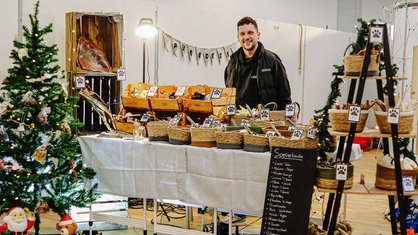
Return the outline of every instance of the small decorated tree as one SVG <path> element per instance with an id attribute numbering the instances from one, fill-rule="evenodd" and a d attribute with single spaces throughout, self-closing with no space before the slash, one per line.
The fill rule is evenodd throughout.
<path id="1" fill-rule="evenodd" d="M 95 191 L 96 186 L 87 185 L 95 174 L 92 168 L 83 168 L 80 146 L 73 132 L 77 126 L 83 125 L 72 117 L 78 97 L 68 97 L 65 91 L 66 82 L 63 78 L 63 72 L 57 64 L 57 45 L 48 46 L 44 36 L 52 32 L 52 23 L 41 29 L 38 22 L 39 7 L 39 0 L 35 5 L 34 14 L 29 15 L 31 28 L 23 26 L 24 42 L 14 41 L 14 48 L 10 55 L 14 66 L 8 70 L 8 76 L 3 80 L 2 93 L 0 99 L 0 213 L 4 213 L 15 206 L 27 208 L 34 213 L 40 203 L 62 216 L 66 214 L 71 206 L 83 207 L 97 198 Z M 38 234 L 40 219 L 39 214 L 35 213 L 35 230 Z"/>

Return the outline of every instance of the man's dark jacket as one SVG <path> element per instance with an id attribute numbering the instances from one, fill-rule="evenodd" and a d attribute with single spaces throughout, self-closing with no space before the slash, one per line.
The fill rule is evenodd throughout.
<path id="1" fill-rule="evenodd" d="M 257 68 L 256 72 L 260 98 L 261 98 L 260 103 L 264 105 L 270 102 L 276 102 L 279 110 L 284 110 L 286 105 L 292 103 L 291 98 L 291 91 L 285 68 L 283 65 L 281 60 L 277 54 L 265 49 L 262 43 L 258 42 L 258 46 L 257 51 L 253 57 L 257 57 Z M 240 74 L 240 72 L 244 66 L 244 53 L 242 47 L 231 55 L 230 60 L 225 70 L 225 83 L 226 87 L 237 87 L 237 82 L 239 75 L 243 79 L 250 79 L 252 73 Z M 241 92 L 237 91 L 237 104 L 243 103 L 241 102 L 245 100 L 245 97 L 240 97 Z M 243 87 L 243 89 L 251 89 L 251 87 Z"/>

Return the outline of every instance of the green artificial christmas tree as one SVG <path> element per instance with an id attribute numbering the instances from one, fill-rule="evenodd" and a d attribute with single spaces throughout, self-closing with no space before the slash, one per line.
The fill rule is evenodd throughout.
<path id="1" fill-rule="evenodd" d="M 39 7 L 39 0 L 35 5 L 34 14 L 29 15 L 31 28 L 23 26 L 24 42 L 14 41 L 14 48 L 10 55 L 14 66 L 8 70 L 8 76 L 3 80 L 2 93 L 0 99 L 0 213 L 4 213 L 14 206 L 26 207 L 31 211 L 35 211 L 38 203 L 47 204 L 51 210 L 62 216 L 69 212 L 70 206 L 84 207 L 97 199 L 96 185 L 88 185 L 96 173 L 90 168 L 83 168 L 80 146 L 73 132 L 81 123 L 71 117 L 79 97 L 68 97 L 64 88 L 66 83 L 56 59 L 58 50 L 57 45 L 48 46 L 44 36 L 52 32 L 52 23 L 41 29 L 38 22 Z M 40 219 L 39 214 L 35 213 L 35 230 L 38 235 Z"/>

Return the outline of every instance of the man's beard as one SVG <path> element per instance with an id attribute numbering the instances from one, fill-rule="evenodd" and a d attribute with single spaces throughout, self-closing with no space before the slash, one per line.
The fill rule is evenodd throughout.
<path id="1" fill-rule="evenodd" d="M 22 232 L 26 230 L 27 226 L 27 221 L 22 219 L 23 220 L 13 221 L 9 222 L 8 227 L 9 230 L 15 232 Z M 17 223 L 17 222 L 21 222 L 22 223 Z"/>

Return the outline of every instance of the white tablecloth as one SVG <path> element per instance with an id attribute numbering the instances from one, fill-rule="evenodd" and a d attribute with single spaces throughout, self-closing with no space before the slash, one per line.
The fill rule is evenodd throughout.
<path id="1" fill-rule="evenodd" d="M 100 138 L 96 136 L 81 136 L 79 140 L 83 156 L 83 164 L 93 168 L 98 174 L 100 192 L 110 194 L 131 197 L 136 197 L 166 199 L 176 199 L 188 203 L 214 207 L 225 208 L 261 213 L 263 209 L 270 156 L 270 152 L 260 153 L 254 153 L 241 150 L 225 150 L 214 148 L 195 147 L 186 145 L 172 145 L 162 142 L 142 142 L 130 140 L 109 138 Z"/>

